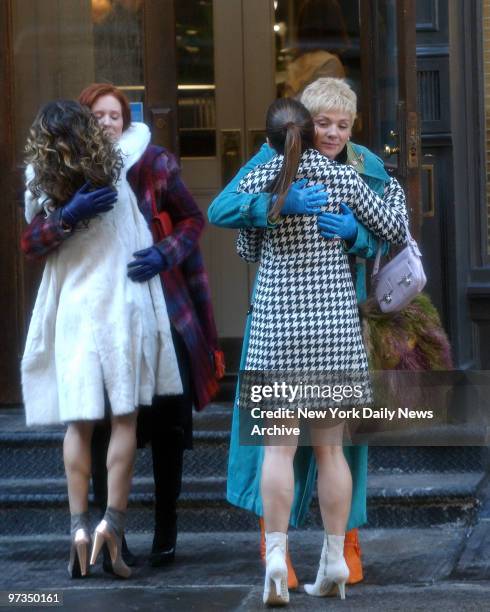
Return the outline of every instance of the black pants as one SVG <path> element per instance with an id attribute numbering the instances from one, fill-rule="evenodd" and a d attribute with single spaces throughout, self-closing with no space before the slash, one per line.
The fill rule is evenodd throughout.
<path id="1" fill-rule="evenodd" d="M 177 512 L 176 505 L 181 491 L 184 449 L 192 448 L 192 397 L 188 354 L 185 345 L 173 328 L 172 333 L 184 391 L 183 395 L 163 397 L 156 397 L 151 407 L 141 407 L 138 416 L 138 447 L 151 442 L 154 483 L 155 481 L 155 536 L 159 546 L 169 548 L 175 545 L 177 529 Z M 107 504 L 107 476 L 106 459 L 110 436 L 110 421 L 107 419 L 95 426 L 92 441 L 92 480 L 95 503 L 103 515 Z"/>

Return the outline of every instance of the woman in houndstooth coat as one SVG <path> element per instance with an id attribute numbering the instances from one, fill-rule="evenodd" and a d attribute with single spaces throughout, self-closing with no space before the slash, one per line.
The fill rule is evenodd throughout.
<path id="1" fill-rule="evenodd" d="M 363 345 L 355 292 L 346 255 L 339 239 L 326 239 L 321 236 L 316 217 L 308 215 L 285 216 L 277 227 L 263 230 L 240 229 L 238 248 L 243 256 L 247 249 L 256 252 L 260 240 L 261 255 L 254 300 L 246 370 L 307 371 L 353 373 L 367 372 L 367 356 Z M 403 201 L 387 206 L 365 183 L 354 169 L 330 160 L 313 148 L 314 126 L 308 111 L 296 100 L 284 99 L 275 102 L 268 111 L 266 125 L 270 144 L 279 153 L 271 161 L 256 168 L 242 179 L 238 189 L 251 194 L 269 190 L 276 197 L 271 216 L 278 216 L 292 180 L 307 179 L 309 185 L 322 184 L 330 194 L 322 212 L 339 212 L 341 203 L 346 203 L 358 219 L 379 238 L 395 244 L 404 243 L 407 217 Z M 312 440 L 319 470 L 318 483 L 320 505 L 325 528 L 325 539 L 316 582 L 305 587 L 311 595 L 326 595 L 337 583 L 342 597 L 348 572 L 343 555 L 343 540 L 350 507 L 351 476 L 340 445 L 316 443 Z M 289 517 L 294 488 L 293 460 L 296 447 L 273 445 L 265 447 L 261 484 L 266 534 L 266 573 L 264 603 L 284 603 L 288 601 L 285 555 Z"/>

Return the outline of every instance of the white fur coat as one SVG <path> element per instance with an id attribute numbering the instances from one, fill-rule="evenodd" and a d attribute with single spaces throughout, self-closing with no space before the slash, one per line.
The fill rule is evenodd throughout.
<path id="1" fill-rule="evenodd" d="M 171 336 L 168 316 L 159 275 L 144 283 L 136 283 L 127 278 L 127 265 L 133 258 L 133 252 L 152 245 L 152 237 L 126 177 L 127 170 L 141 157 L 150 141 L 150 132 L 144 124 L 134 123 L 123 134 L 119 142 L 124 161 L 124 167 L 117 185 L 118 199 L 112 210 L 90 221 L 88 228 L 80 227 L 56 250 L 48 256 L 30 323 L 21 369 L 23 395 L 28 425 L 99 419 L 104 416 L 104 386 L 107 391 L 113 415 L 131 413 L 139 405 L 150 405 L 154 395 L 172 395 L 182 393 L 182 386 Z M 43 209 L 43 198 L 36 199 L 26 190 L 26 217 L 28 222 Z M 32 175 L 32 169 L 28 169 L 27 178 Z"/>

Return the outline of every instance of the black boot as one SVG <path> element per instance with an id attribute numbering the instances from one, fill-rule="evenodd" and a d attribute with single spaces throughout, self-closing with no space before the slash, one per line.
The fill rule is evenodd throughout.
<path id="1" fill-rule="evenodd" d="M 152 452 L 155 487 L 155 529 L 150 560 L 150 566 L 159 567 L 174 562 L 177 537 L 177 513 L 176 504 L 181 491 L 184 445 L 183 429 L 177 428 L 172 431 L 173 435 L 152 443 Z"/>
<path id="2" fill-rule="evenodd" d="M 175 560 L 175 554 L 177 530 L 175 524 L 175 537 L 173 538 L 173 542 L 169 543 L 168 533 L 163 533 L 156 531 L 154 535 L 151 554 L 150 555 L 150 565 L 153 567 L 159 567 L 170 564 Z"/>

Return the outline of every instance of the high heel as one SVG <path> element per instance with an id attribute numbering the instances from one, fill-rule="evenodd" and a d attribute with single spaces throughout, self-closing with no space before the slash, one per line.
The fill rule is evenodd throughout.
<path id="1" fill-rule="evenodd" d="M 90 537 L 84 528 L 79 528 L 75 533 L 72 539 L 70 553 L 70 557 L 68 567 L 68 571 L 72 579 L 73 578 L 79 578 L 87 576 L 88 572 L 88 551 L 90 543 Z"/>
<path id="2" fill-rule="evenodd" d="M 288 573 L 287 581 L 288 591 L 295 591 L 299 588 L 299 583 L 290 555 L 289 550 L 286 550 L 286 562 Z M 265 529 L 264 520 L 261 516 L 259 519 L 260 535 L 260 555 L 263 562 L 265 563 L 266 556 Z"/>
<path id="3" fill-rule="evenodd" d="M 266 569 L 263 600 L 264 604 L 272 606 L 286 605 L 289 601 L 289 594 L 287 582 L 287 578 L 288 574 L 286 561 L 287 539 L 287 534 L 280 532 L 266 533 Z"/>
<path id="4" fill-rule="evenodd" d="M 329 535 L 325 534 L 324 541 L 317 576 L 314 584 L 305 584 L 305 589 L 306 593 L 313 596 L 322 597 L 334 594 L 336 587 L 338 587 L 338 591 L 341 599 L 345 599 L 345 584 L 349 577 L 349 570 L 343 555 L 344 541 L 344 536 Z"/>
<path id="5" fill-rule="evenodd" d="M 95 565 L 97 558 L 104 543 L 107 544 L 111 560 L 113 573 L 118 576 L 124 578 L 129 578 L 131 574 L 131 570 L 125 563 L 122 558 L 122 548 L 121 537 L 118 537 L 107 521 L 103 519 L 96 528 L 93 539 L 93 545 L 90 560 L 90 565 Z"/>

